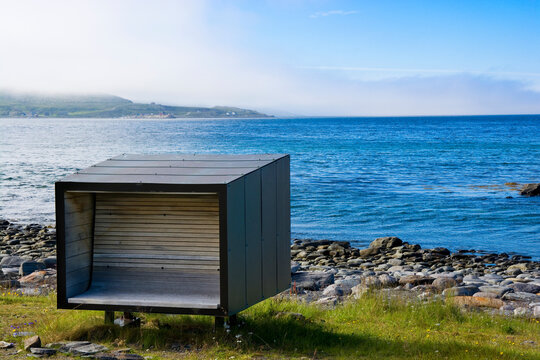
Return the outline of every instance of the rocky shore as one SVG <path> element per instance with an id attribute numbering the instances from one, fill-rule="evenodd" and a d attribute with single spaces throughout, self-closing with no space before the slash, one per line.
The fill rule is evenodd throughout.
<path id="1" fill-rule="evenodd" d="M 326 306 L 333 306 L 351 297 L 358 298 L 371 291 L 417 300 L 443 299 L 464 307 L 479 308 L 505 315 L 540 318 L 540 262 L 531 260 L 528 256 L 499 253 L 480 253 L 474 250 L 464 250 L 453 253 L 445 248 L 422 249 L 418 244 L 409 244 L 396 237 L 383 237 L 373 241 L 368 248 L 360 249 L 353 247 L 347 242 L 323 240 L 316 241 L 296 239 L 291 246 L 292 264 L 292 287 L 280 296 L 296 297 L 300 301 L 313 302 Z M 20 226 L 0 219 L 0 288 L 8 288 L 22 295 L 34 295 L 45 294 L 56 289 L 56 233 L 54 227 L 35 224 Z"/>

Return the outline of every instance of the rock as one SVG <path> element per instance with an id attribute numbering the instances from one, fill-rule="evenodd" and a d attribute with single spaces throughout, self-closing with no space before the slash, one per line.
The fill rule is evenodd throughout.
<path id="1" fill-rule="evenodd" d="M 347 261 L 347 265 L 350 266 L 357 266 L 361 265 L 364 261 L 361 259 L 350 259 Z"/>
<path id="2" fill-rule="evenodd" d="M 452 303 L 459 306 L 482 307 L 499 308 L 505 304 L 502 300 L 498 299 L 487 298 L 470 296 L 457 296 L 449 298 Z"/>
<path id="3" fill-rule="evenodd" d="M 361 283 L 362 286 L 366 288 L 378 288 L 382 286 L 381 279 L 380 281 L 379 277 L 372 275 L 368 276 L 366 276 L 362 278 Z"/>
<path id="4" fill-rule="evenodd" d="M 499 296 L 497 294 L 488 292 L 480 292 L 482 291 L 475 293 L 472 295 L 475 297 L 494 298 L 499 298 Z"/>
<path id="5" fill-rule="evenodd" d="M 19 280 L 20 283 L 26 286 L 38 286 L 48 284 L 53 285 L 56 281 L 56 270 L 50 269 L 46 269 L 48 270 L 36 271 L 31 273 L 31 274 L 21 277 Z"/>
<path id="6" fill-rule="evenodd" d="M 540 296 L 526 292 L 511 292 L 504 294 L 502 298 L 505 300 L 520 301 L 533 302 L 540 301 Z"/>
<path id="7" fill-rule="evenodd" d="M 520 192 L 520 195 L 531 197 L 534 196 L 540 196 L 540 183 L 532 183 L 530 184 L 525 184 L 522 188 Z"/>
<path id="8" fill-rule="evenodd" d="M 44 264 L 36 261 L 30 260 L 28 260 L 23 262 L 20 266 L 19 273 L 19 275 L 24 276 L 32 273 L 36 271 L 42 270 L 46 268 Z"/>
<path id="9" fill-rule="evenodd" d="M 9 342 L 1 341 L 0 342 L 0 349 L 8 349 L 14 347 L 14 344 Z"/>
<path id="10" fill-rule="evenodd" d="M 508 267 L 507 270 L 508 271 L 514 270 L 517 269 L 521 270 L 522 272 L 526 272 L 528 270 L 527 263 L 518 263 L 520 264 L 515 264 Z M 520 274 L 515 274 L 518 275 Z"/>
<path id="11" fill-rule="evenodd" d="M 65 353 L 70 353 L 72 349 L 83 346 L 91 344 L 90 342 L 86 341 L 73 341 L 75 342 L 70 342 L 60 347 L 59 351 Z"/>
<path id="12" fill-rule="evenodd" d="M 513 292 L 513 289 L 509 287 L 499 286 L 491 286 L 487 285 L 489 286 L 481 286 L 479 287 L 479 291 L 489 293 L 495 294 L 498 298 L 502 297 L 505 293 L 509 292 Z"/>
<path id="13" fill-rule="evenodd" d="M 397 237 L 383 237 L 375 239 L 373 242 L 370 243 L 369 248 L 386 248 L 388 249 L 400 246 L 403 244 L 402 240 Z"/>
<path id="14" fill-rule="evenodd" d="M 434 280 L 434 278 L 428 276 L 414 275 L 406 275 L 408 276 L 404 276 L 399 279 L 399 284 L 403 285 L 408 284 L 410 284 L 414 286 L 421 285 L 431 284 Z"/>
<path id="15" fill-rule="evenodd" d="M 379 278 L 381 286 L 384 287 L 394 287 L 398 285 L 398 280 L 392 276 L 391 276 L 387 274 L 382 274 L 377 278 Z"/>
<path id="16" fill-rule="evenodd" d="M 108 350 L 105 346 L 97 344 L 90 343 L 90 344 L 74 347 L 71 349 L 70 353 L 74 355 L 81 356 L 86 356 L 91 355 Z"/>
<path id="17" fill-rule="evenodd" d="M 443 289 L 451 288 L 457 286 L 457 282 L 454 278 L 450 277 L 438 277 L 433 281 L 432 285 L 436 288 L 440 290 L 445 290 Z"/>
<path id="18" fill-rule="evenodd" d="M 325 288 L 322 294 L 327 297 L 331 296 L 335 297 L 336 296 L 342 296 L 347 295 L 351 293 L 351 290 L 335 284 L 332 284 Z"/>
<path id="19" fill-rule="evenodd" d="M 127 353 L 119 353 L 115 352 L 114 354 L 116 359 L 119 360 L 143 360 L 146 358 L 142 356 L 137 354 Z"/>
<path id="20" fill-rule="evenodd" d="M 279 312 L 274 316 L 276 319 L 281 318 L 291 319 L 298 320 L 305 320 L 305 316 L 304 315 L 300 313 L 290 312 Z"/>
<path id="21" fill-rule="evenodd" d="M 43 258 L 42 262 L 45 266 L 46 268 L 55 269 L 57 265 L 57 258 L 55 257 L 49 257 L 44 259 Z"/>
<path id="22" fill-rule="evenodd" d="M 355 299 L 359 299 L 365 294 L 369 291 L 369 289 L 361 284 L 354 286 L 351 290 L 352 295 Z"/>
<path id="23" fill-rule="evenodd" d="M 304 271 L 295 273 L 292 277 L 292 282 L 294 286 L 295 283 L 296 289 L 301 290 L 318 290 L 327 286 L 334 282 L 334 275 L 330 273 L 322 272 L 307 272 Z"/>
<path id="24" fill-rule="evenodd" d="M 387 263 L 393 266 L 399 266 L 403 265 L 403 260 L 395 258 L 393 258 L 389 260 L 388 259 Z"/>
<path id="25" fill-rule="evenodd" d="M 338 302 L 338 298 L 334 296 L 328 296 L 330 297 L 325 297 L 321 298 L 314 302 L 314 304 L 318 305 L 327 306 L 335 306 Z"/>
<path id="26" fill-rule="evenodd" d="M 47 356 L 51 356 L 56 354 L 57 350 L 56 349 L 48 348 L 33 347 L 30 349 L 31 353 L 39 355 Z"/>
<path id="27" fill-rule="evenodd" d="M 9 280 L 0 280 L 0 288 L 4 288 L 13 289 L 21 287 L 19 281 L 11 279 Z"/>
<path id="28" fill-rule="evenodd" d="M 20 267 L 20 265 L 26 260 L 18 256 L 7 256 L 9 257 L 4 257 L 0 262 L 0 268 Z"/>
<path id="29" fill-rule="evenodd" d="M 29 350 L 34 347 L 36 348 L 40 348 L 41 346 L 41 340 L 39 336 L 37 335 L 24 339 L 24 350 L 28 351 Z"/>
<path id="30" fill-rule="evenodd" d="M 533 311 L 533 316 L 536 318 L 540 318 L 540 306 L 534 306 Z"/>
<path id="31" fill-rule="evenodd" d="M 380 252 L 380 248 L 366 248 L 368 249 L 363 249 L 359 250 L 359 256 L 363 258 L 365 258 L 376 255 L 377 254 Z"/>
<path id="32" fill-rule="evenodd" d="M 523 317 L 529 317 L 533 315 L 533 314 L 532 310 L 526 307 L 519 307 L 514 310 L 514 316 Z"/>
<path id="33" fill-rule="evenodd" d="M 523 292 L 535 294 L 540 293 L 540 285 L 532 283 L 515 283 L 508 286 L 511 288 L 516 292 Z"/>
<path id="34" fill-rule="evenodd" d="M 478 287 L 469 285 L 465 285 L 467 286 L 463 286 L 448 288 L 443 291 L 443 296 L 471 296 L 475 294 L 475 293 L 479 291 Z"/>

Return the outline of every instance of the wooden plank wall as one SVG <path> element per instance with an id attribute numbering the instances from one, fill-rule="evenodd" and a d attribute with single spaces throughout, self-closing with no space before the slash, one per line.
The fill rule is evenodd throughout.
<path id="1" fill-rule="evenodd" d="M 66 295 L 68 298 L 79 294 L 87 290 L 90 284 L 91 276 L 92 246 L 92 228 L 94 212 L 94 195 L 89 193 L 66 192 L 64 195 L 65 236 L 66 272 Z"/>
<path id="2" fill-rule="evenodd" d="M 229 312 L 233 314 L 289 288 L 291 279 L 290 268 L 290 172 L 289 157 L 284 157 L 274 162 L 269 164 L 229 184 L 227 196 L 227 228 L 228 252 Z"/>
<path id="3" fill-rule="evenodd" d="M 128 270 L 139 269 L 137 270 L 160 271 L 164 275 L 169 272 L 219 275 L 219 208 L 217 194 L 208 195 L 103 193 L 96 195 L 96 208 L 94 258 L 94 267 L 95 271 L 112 270 L 121 273 L 123 268 L 128 278 Z"/>

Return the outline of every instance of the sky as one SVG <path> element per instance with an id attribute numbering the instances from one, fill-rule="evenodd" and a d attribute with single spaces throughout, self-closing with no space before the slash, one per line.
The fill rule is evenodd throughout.
<path id="1" fill-rule="evenodd" d="M 2 0 L 0 4 L 0 88 L 24 92 L 65 93 L 108 93 L 139 101 L 178 105 L 213 106 L 217 105 L 238 106 L 280 115 L 329 116 L 462 115 L 469 114 L 540 114 L 540 1 L 454 0 L 442 1 L 325 1 L 279 0 L 269 1 L 95 0 L 89 1 L 31 0 Z"/>

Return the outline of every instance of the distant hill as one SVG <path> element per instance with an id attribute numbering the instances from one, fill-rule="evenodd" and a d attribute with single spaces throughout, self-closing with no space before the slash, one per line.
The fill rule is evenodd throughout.
<path id="1" fill-rule="evenodd" d="M 152 103 L 148 104 L 136 103 L 120 97 L 108 95 L 62 95 L 56 96 L 50 95 L 23 94 L 7 92 L 0 92 L 0 117 L 41 117 L 64 118 L 184 118 L 224 118 L 228 117 L 239 118 L 258 118 L 271 116 L 251 110 L 232 107 L 218 106 L 208 108 L 200 107 L 171 106 Z"/>

